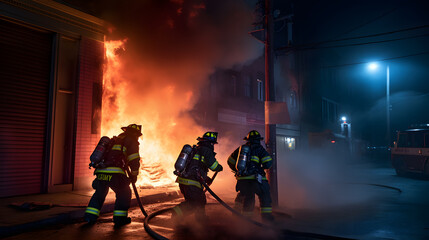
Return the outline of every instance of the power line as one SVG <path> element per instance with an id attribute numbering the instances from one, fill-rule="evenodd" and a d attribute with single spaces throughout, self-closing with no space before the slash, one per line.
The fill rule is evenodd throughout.
<path id="1" fill-rule="evenodd" d="M 340 39 L 323 41 L 311 44 L 301 45 L 290 47 L 282 47 L 275 50 L 290 50 L 286 52 L 289 52 L 295 50 L 299 51 L 300 50 L 304 50 L 324 48 L 342 47 L 353 46 L 363 45 L 370 44 L 387 42 L 394 41 L 402 40 L 412 38 L 423 37 L 421 36 L 426 36 L 429 34 L 425 34 L 408 37 L 394 39 L 388 40 L 376 41 L 364 43 L 347 44 L 341 45 L 332 46 L 328 46 L 322 47 L 324 46 L 316 47 L 318 46 L 326 43 L 343 41 L 360 39 L 388 35 L 396 33 L 404 32 L 409 31 L 420 29 L 429 28 L 429 25 L 423 25 L 419 26 L 392 31 L 374 34 L 354 37 Z"/>
<path id="2" fill-rule="evenodd" d="M 340 36 L 346 34 L 347 34 L 356 30 L 372 23 L 390 14 L 395 11 L 396 11 L 396 8 L 393 8 L 389 10 L 381 14 L 381 15 L 369 20 L 366 22 L 351 29 L 350 30 L 343 33 L 337 36 Z"/>
<path id="3" fill-rule="evenodd" d="M 393 8 L 372 19 L 347 31 L 342 33 L 336 36 L 340 36 L 346 34 L 347 34 L 356 30 L 360 28 L 376 21 L 388 15 L 396 10 L 396 8 Z M 296 46 L 299 48 L 300 47 L 310 46 L 311 47 L 315 47 L 325 43 L 340 41 L 344 41 L 341 39 L 332 39 L 330 40 L 329 40 L 318 42 L 308 44 L 300 46 Z M 293 50 L 294 47 L 282 47 L 275 50 L 283 50 L 288 49 Z M 354 38 L 348 38 L 350 39 L 344 38 L 348 40 Z M 361 37 L 357 37 L 356 39 L 360 38 Z"/>
<path id="4" fill-rule="evenodd" d="M 333 42 L 338 42 L 343 41 L 360 39 L 365 38 L 376 37 L 380 36 L 389 35 L 402 32 L 411 31 L 420 29 L 429 28 L 429 25 L 423 25 L 419 26 L 402 29 L 386 32 L 374 34 L 346 38 L 331 40 L 321 41 L 316 43 L 297 46 L 298 48 L 303 47 L 304 47 L 307 45 L 313 45 L 317 44 L 318 45 Z M 279 48 L 279 50 L 283 49 L 284 48 Z"/>
<path id="5" fill-rule="evenodd" d="M 372 44 L 376 44 L 390 42 L 404 40 L 416 38 L 429 36 L 429 33 L 425 34 L 423 34 L 414 36 L 398 38 L 394 39 L 384 40 L 368 42 L 361 43 L 345 44 L 341 45 L 325 46 L 316 47 L 298 48 L 293 49 L 295 50 L 301 51 L 306 50 L 323 49 L 332 48 L 345 47 L 354 46 L 367 45 Z"/>
<path id="6" fill-rule="evenodd" d="M 398 59 L 410 57 L 422 55 L 429 54 L 429 51 L 425 51 L 425 52 L 418 53 L 406 55 L 394 57 L 377 60 L 377 62 L 381 62 L 386 61 Z M 355 65 L 366 64 L 369 62 L 354 62 L 356 63 L 350 63 L 337 65 L 325 66 L 320 67 L 322 68 L 331 68 L 342 67 Z"/>

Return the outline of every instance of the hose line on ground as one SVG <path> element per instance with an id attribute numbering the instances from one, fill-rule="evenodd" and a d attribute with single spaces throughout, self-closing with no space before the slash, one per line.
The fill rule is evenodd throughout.
<path id="1" fill-rule="evenodd" d="M 152 237 L 157 240 L 169 240 L 169 239 L 159 234 L 150 228 L 149 224 L 149 220 L 150 220 L 156 216 L 165 212 L 171 211 L 173 209 L 171 208 L 166 208 L 152 213 L 144 219 L 144 228 L 148 234 Z"/>
<path id="2" fill-rule="evenodd" d="M 281 231 L 286 234 L 290 235 L 291 236 L 296 236 L 313 238 L 318 239 L 327 239 L 344 240 L 348 240 L 351 238 L 346 238 L 327 235 L 317 234 L 313 233 L 301 232 L 293 231 L 288 229 L 280 228 L 255 221 L 246 217 L 234 209 L 232 208 L 216 195 L 204 181 L 201 181 L 202 184 L 211 195 L 223 206 L 236 215 L 245 220 L 255 225 Z"/>
<path id="3" fill-rule="evenodd" d="M 149 216 L 148 215 L 143 207 L 142 203 L 137 190 L 136 186 L 134 182 L 132 182 L 132 186 L 136 197 L 136 199 L 140 208 L 140 209 L 145 217 Z M 126 171 L 129 177 L 131 176 L 130 170 L 129 170 L 127 166 Z"/>
<path id="4" fill-rule="evenodd" d="M 284 234 L 291 236 L 302 237 L 315 239 L 346 240 L 350 240 L 350 238 L 347 238 L 327 235 L 311 233 L 294 231 L 287 229 L 269 225 L 258 222 L 248 218 L 243 215 L 231 207 L 227 204 L 215 193 L 214 193 L 202 178 L 200 175 L 201 183 L 205 188 L 220 204 L 226 208 L 235 215 L 242 219 L 260 227 L 263 227 L 275 230 L 280 231 Z M 171 206 L 170 208 L 165 208 L 150 214 L 144 219 L 144 227 L 147 233 L 152 237 L 157 240 L 169 240 L 169 239 L 159 234 L 152 229 L 149 225 L 149 221 L 153 218 L 163 213 L 168 212 L 172 210 Z M 141 206 L 142 212 L 144 211 Z"/>

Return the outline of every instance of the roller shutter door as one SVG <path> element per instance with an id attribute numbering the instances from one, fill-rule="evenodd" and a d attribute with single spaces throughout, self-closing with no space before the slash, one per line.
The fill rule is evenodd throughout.
<path id="1" fill-rule="evenodd" d="M 52 43 L 52 34 L 34 29 L 1 19 L 0 20 L 0 128 L 0 197 L 38 193 L 42 192 L 45 148 L 50 78 Z"/>

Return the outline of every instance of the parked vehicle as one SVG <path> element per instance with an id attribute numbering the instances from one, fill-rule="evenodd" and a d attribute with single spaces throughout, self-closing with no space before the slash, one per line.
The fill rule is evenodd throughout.
<path id="1" fill-rule="evenodd" d="M 397 140 L 394 144 L 394 147 L 391 151 L 391 159 L 392 165 L 395 169 L 398 175 L 404 175 L 407 173 L 414 173 L 421 174 L 425 177 L 429 177 L 429 128 L 424 129 L 422 128 L 418 128 L 414 129 L 409 129 L 402 131 L 398 131 L 397 136 Z"/>

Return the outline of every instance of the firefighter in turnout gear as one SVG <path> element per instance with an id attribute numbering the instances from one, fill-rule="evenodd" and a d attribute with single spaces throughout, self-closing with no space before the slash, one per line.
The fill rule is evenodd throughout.
<path id="1" fill-rule="evenodd" d="M 206 197 L 201 183 L 200 182 L 200 175 L 209 186 L 212 180 L 207 175 L 209 169 L 216 172 L 224 170 L 223 168 L 218 162 L 215 157 L 214 144 L 217 144 L 217 140 L 218 132 L 206 132 L 203 136 L 197 138 L 198 142 L 197 146 L 195 146 L 189 157 L 189 161 L 183 173 L 179 174 L 176 181 L 179 185 L 180 190 L 186 200 L 173 208 L 173 217 L 180 217 L 194 213 L 197 218 L 202 220 L 206 217 L 205 214 Z"/>
<path id="2" fill-rule="evenodd" d="M 255 193 L 258 197 L 260 202 L 261 216 L 264 221 L 273 221 L 270 191 L 270 187 L 265 173 L 265 169 L 269 169 L 272 165 L 272 158 L 260 143 L 263 138 L 258 131 L 252 129 L 244 139 L 247 142 L 242 146 L 236 149 L 228 158 L 228 165 L 235 174 L 237 180 L 236 189 L 238 193 L 235 202 L 235 208 L 241 211 L 243 215 L 250 217 L 254 214 L 253 213 L 255 202 Z M 245 165 L 240 165 L 242 161 Z M 246 153 L 245 149 L 248 149 Z M 243 156 L 244 154 L 248 156 Z"/>
<path id="3" fill-rule="evenodd" d="M 85 212 L 84 220 L 91 224 L 95 223 L 100 213 L 100 211 L 110 187 L 115 192 L 116 196 L 115 206 L 113 214 L 113 220 L 116 228 L 131 222 L 131 218 L 128 217 L 128 210 L 130 206 L 131 198 L 131 190 L 129 185 L 131 182 L 135 183 L 138 175 L 140 166 L 139 145 L 138 138 L 142 135 L 141 130 L 142 125 L 131 124 L 126 127 L 121 128 L 124 132 L 118 136 L 112 138 L 113 146 L 104 156 L 104 167 L 95 169 L 94 174 L 97 178 L 93 181 L 92 186 L 95 190 L 95 192 L 90 200 Z M 127 177 L 125 169 L 129 167 L 131 169 L 129 178 Z"/>

